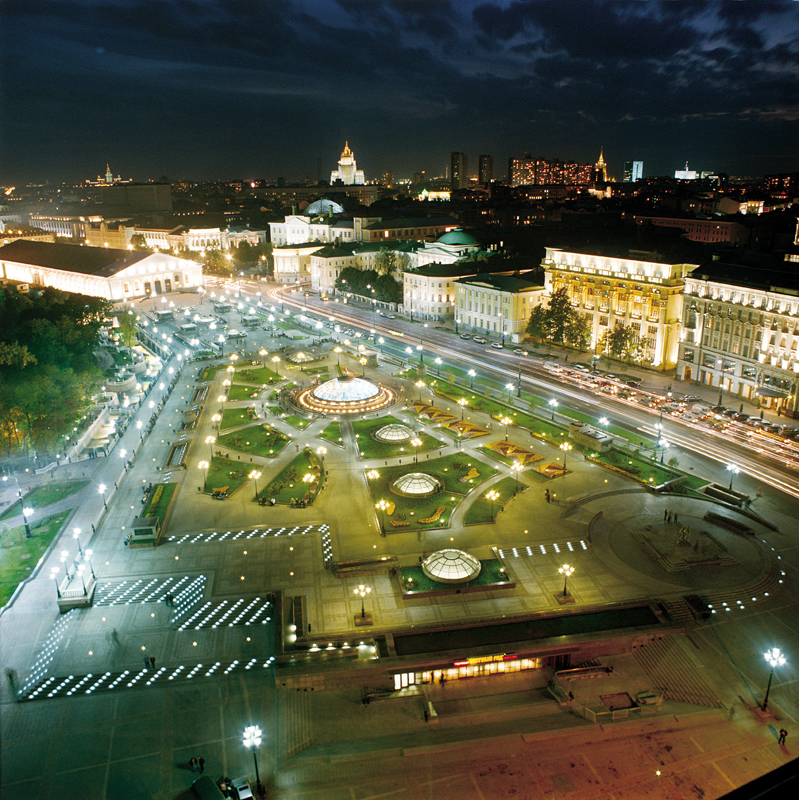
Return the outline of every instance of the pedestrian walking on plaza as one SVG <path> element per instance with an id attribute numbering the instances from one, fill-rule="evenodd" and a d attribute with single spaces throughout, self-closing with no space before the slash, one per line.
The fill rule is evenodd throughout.
<path id="1" fill-rule="evenodd" d="M 779 738 L 778 743 L 781 745 L 785 745 L 785 740 L 788 733 L 784 728 L 779 730 Z"/>
<path id="2" fill-rule="evenodd" d="M 196 758 L 192 757 L 189 762 L 191 770 L 194 771 L 198 771 L 198 762 Z"/>
<path id="3" fill-rule="evenodd" d="M 199 771 L 202 773 L 204 770 L 205 759 L 201 756 L 198 761 L 199 767 Z"/>
<path id="4" fill-rule="evenodd" d="M 148 656 L 144 655 L 143 658 L 145 669 L 148 669 L 150 665 L 150 661 Z"/>
<path id="5" fill-rule="evenodd" d="M 551 502 L 551 498 L 549 490 L 545 490 L 545 499 L 547 503 L 550 503 Z"/>
<path id="6" fill-rule="evenodd" d="M 674 515 L 674 522 L 677 523 L 678 521 L 678 515 L 676 512 Z"/>
<path id="7" fill-rule="evenodd" d="M 156 660 L 154 656 L 150 656 L 149 658 L 150 664 L 153 669 L 155 668 L 155 664 Z"/>
<path id="8" fill-rule="evenodd" d="M 668 511 L 668 509 L 665 509 L 664 512 L 664 521 L 667 521 Z"/>
<path id="9" fill-rule="evenodd" d="M 669 512 L 667 512 L 667 518 L 666 520 L 669 524 L 671 521 L 671 513 Z"/>

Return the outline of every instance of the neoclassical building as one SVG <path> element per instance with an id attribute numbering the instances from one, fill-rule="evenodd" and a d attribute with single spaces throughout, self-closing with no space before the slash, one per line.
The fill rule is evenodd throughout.
<path id="1" fill-rule="evenodd" d="M 606 332 L 619 325 L 630 326 L 640 338 L 644 349 L 644 363 L 662 372 L 676 366 L 679 354 L 680 327 L 682 318 L 682 291 L 686 276 L 699 265 L 656 260 L 650 254 L 631 251 L 619 255 L 591 252 L 570 252 L 557 248 L 547 247 L 542 265 L 545 270 L 547 295 L 565 286 L 574 308 L 587 316 L 591 324 L 592 347 L 596 348 Z"/>
<path id="2" fill-rule="evenodd" d="M 676 376 L 686 381 L 694 380 L 746 399 L 758 401 L 767 407 L 778 408 L 792 415 L 796 415 L 799 384 L 799 275 L 787 261 L 784 267 L 763 267 L 712 261 L 699 267 L 686 277 L 681 342 Z"/>
<path id="3" fill-rule="evenodd" d="M 466 329 L 500 337 L 518 343 L 524 338 L 526 328 L 532 309 L 544 302 L 545 286 L 532 271 L 528 273 L 484 273 L 462 277 L 455 282 L 455 320 Z"/>
<path id="4" fill-rule="evenodd" d="M 196 262 L 162 253 L 135 252 L 109 248 L 18 240 L 0 248 L 0 271 L 3 278 L 28 284 L 32 287 L 45 286 L 115 301 L 196 289 L 202 286 L 202 266 Z"/>

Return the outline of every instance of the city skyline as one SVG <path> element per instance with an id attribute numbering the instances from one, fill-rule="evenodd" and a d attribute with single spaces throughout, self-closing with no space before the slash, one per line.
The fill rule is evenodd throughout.
<path id="1" fill-rule="evenodd" d="M 106 162 L 132 179 L 303 179 L 329 176 L 347 140 L 369 181 L 390 169 L 398 179 L 420 171 L 443 176 L 452 151 L 465 152 L 476 175 L 479 154 L 491 154 L 498 166 L 528 151 L 535 157 L 595 163 L 602 147 L 611 176 L 622 179 L 624 161 L 643 161 L 645 175 L 671 175 L 688 160 L 692 168 L 745 176 L 794 171 L 798 160 L 799 8 L 794 0 L 681 2 L 618 0 L 411 2 L 362 3 L 355 0 L 296 0 L 282 4 L 221 0 L 152 3 L 148 0 L 50 0 L 33 5 L 11 0 L 2 5 L 6 79 L 0 96 L 2 184 L 48 181 L 78 182 L 96 174 Z"/>

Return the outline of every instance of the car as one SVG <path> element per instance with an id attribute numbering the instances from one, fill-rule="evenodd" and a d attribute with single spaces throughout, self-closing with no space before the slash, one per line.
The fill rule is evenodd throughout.
<path id="1" fill-rule="evenodd" d="M 491 344 L 491 347 L 497 349 L 504 349 L 504 346 L 501 344 L 496 342 Z"/>
<path id="2" fill-rule="evenodd" d="M 604 377 L 608 380 L 612 381 L 616 381 L 620 380 L 614 375 L 609 373 L 606 373 Z"/>
<path id="3" fill-rule="evenodd" d="M 237 778 L 232 778 L 231 783 L 232 787 L 235 791 L 236 797 L 240 800 L 249 800 L 254 797 L 248 780 L 246 777 L 242 776 Z"/>
<path id="4" fill-rule="evenodd" d="M 641 385 L 640 381 L 634 380 L 629 380 L 625 382 L 627 386 L 631 387 L 632 388 L 639 388 Z"/>
<path id="5" fill-rule="evenodd" d="M 579 364 L 575 364 L 574 366 L 573 364 L 573 369 L 578 371 L 587 373 L 589 372 L 588 368 L 584 366 Z"/>
<path id="6" fill-rule="evenodd" d="M 395 315 L 391 314 L 387 315 L 386 315 L 388 319 L 394 319 L 396 318 Z"/>
<path id="7" fill-rule="evenodd" d="M 527 351 L 526 351 L 522 349 L 518 348 L 514 350 L 514 354 L 522 356 L 524 356 L 528 355 Z"/>
<path id="8" fill-rule="evenodd" d="M 471 335 L 467 334 L 463 333 L 465 334 L 460 334 L 460 338 L 464 340 L 471 340 Z"/>
<path id="9" fill-rule="evenodd" d="M 735 421 L 745 423 L 750 419 L 750 415 L 743 413 L 733 413 L 731 418 Z"/>
<path id="10" fill-rule="evenodd" d="M 486 343 L 486 339 L 481 337 L 474 337 L 474 341 L 479 344 L 484 344 Z"/>

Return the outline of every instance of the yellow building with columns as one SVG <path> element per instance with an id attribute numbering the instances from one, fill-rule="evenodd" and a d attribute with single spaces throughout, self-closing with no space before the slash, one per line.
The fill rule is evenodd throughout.
<path id="1" fill-rule="evenodd" d="M 676 263 L 652 253 L 640 251 L 627 251 L 611 254 L 608 248 L 598 251 L 566 251 L 559 248 L 546 247 L 544 262 L 546 291 L 549 296 L 561 287 L 565 287 L 575 309 L 586 316 L 591 323 L 591 344 L 595 353 L 606 332 L 620 325 L 630 326 L 640 338 L 644 365 L 663 371 L 675 368 L 678 359 L 683 289 L 686 275 L 696 268 L 698 264 Z"/>

